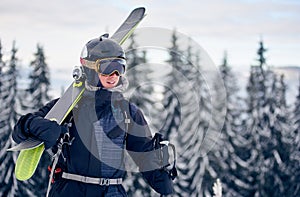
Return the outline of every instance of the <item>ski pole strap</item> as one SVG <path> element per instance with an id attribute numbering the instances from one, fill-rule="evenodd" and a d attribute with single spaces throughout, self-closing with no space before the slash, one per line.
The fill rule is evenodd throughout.
<path id="1" fill-rule="evenodd" d="M 171 179 L 174 180 L 177 176 L 178 175 L 176 167 L 176 153 L 175 146 L 168 141 L 163 139 L 162 135 L 158 133 L 156 133 L 154 137 L 153 137 L 156 150 L 158 147 L 160 150 L 160 154 L 158 155 L 161 162 L 161 166 L 167 171 Z M 174 159 L 172 168 L 171 165 L 169 163 L 169 159 L 170 155 L 168 149 L 169 146 L 172 150 Z"/>
<path id="2" fill-rule="evenodd" d="M 173 167 L 169 170 L 169 174 L 172 180 L 174 180 L 178 175 L 176 167 L 176 153 L 175 146 L 173 144 L 169 143 L 168 145 L 172 148 L 174 156 L 174 158 Z"/>
<path id="3" fill-rule="evenodd" d="M 70 180 L 78 181 L 80 182 L 92 184 L 96 184 L 101 186 L 118 185 L 122 184 L 122 178 L 113 179 L 105 178 L 98 178 L 83 176 L 75 174 L 63 172 L 62 177 L 62 178 Z"/>

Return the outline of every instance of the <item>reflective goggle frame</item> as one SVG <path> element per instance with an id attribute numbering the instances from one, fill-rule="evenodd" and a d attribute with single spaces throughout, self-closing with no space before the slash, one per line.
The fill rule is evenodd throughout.
<path id="1" fill-rule="evenodd" d="M 89 67 L 87 68 L 93 69 L 98 73 L 104 75 L 110 75 L 115 72 L 116 72 L 120 75 L 124 74 L 125 72 L 126 60 L 122 58 L 114 57 L 110 57 L 112 58 L 108 58 L 98 59 L 95 63 L 94 61 L 84 60 L 83 61 L 84 66 Z"/>

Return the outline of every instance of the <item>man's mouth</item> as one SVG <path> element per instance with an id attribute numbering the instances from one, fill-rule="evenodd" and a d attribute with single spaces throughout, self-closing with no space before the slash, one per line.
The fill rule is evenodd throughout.
<path id="1" fill-rule="evenodd" d="M 115 84 L 115 81 L 107 81 L 107 84 L 111 84 L 111 85 Z"/>

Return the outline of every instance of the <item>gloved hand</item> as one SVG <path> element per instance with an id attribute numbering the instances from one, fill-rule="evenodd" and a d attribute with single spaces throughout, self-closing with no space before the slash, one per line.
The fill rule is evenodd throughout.
<path id="1" fill-rule="evenodd" d="M 145 172 L 142 173 L 144 177 L 152 188 L 157 192 L 163 195 L 168 195 L 173 193 L 173 183 L 171 178 L 168 173 L 163 169 L 158 169 L 154 170 Z"/>
<path id="2" fill-rule="evenodd" d="M 45 146 L 45 150 L 46 149 L 50 148 L 55 145 L 57 140 L 61 134 L 66 133 L 67 128 L 58 124 L 57 122 L 49 120 L 39 116 L 35 116 L 31 114 L 27 114 L 27 115 L 21 117 L 16 125 L 12 136 L 14 141 L 18 143 L 19 143 L 24 140 L 25 140 L 29 137 L 33 137 L 38 139 L 44 142 Z"/>
<path id="3" fill-rule="evenodd" d="M 30 113 L 25 115 L 20 117 L 20 118 L 14 127 L 14 129 L 12 133 L 12 137 L 15 142 L 19 144 L 20 143 L 23 141 L 24 141 L 30 137 L 28 130 L 27 124 L 25 123 L 29 122 L 27 120 L 33 115 Z"/>

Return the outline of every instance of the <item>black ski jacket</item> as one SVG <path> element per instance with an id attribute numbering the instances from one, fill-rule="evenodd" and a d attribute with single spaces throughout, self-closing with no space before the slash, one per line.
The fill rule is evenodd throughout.
<path id="1" fill-rule="evenodd" d="M 95 92 L 85 91 L 83 98 L 79 102 L 78 106 L 74 108 L 71 114 L 67 119 L 71 123 L 69 129 L 70 139 L 74 139 L 71 146 L 64 146 L 63 151 L 63 157 L 61 156 L 57 167 L 61 168 L 64 172 L 90 177 L 115 179 L 116 178 L 124 178 L 128 165 L 133 171 L 132 163 L 128 162 L 131 158 L 137 166 L 148 184 L 156 191 L 161 194 L 167 195 L 173 193 L 173 188 L 172 181 L 169 175 L 162 167 L 158 154 L 153 150 L 155 149 L 149 128 L 145 120 L 141 111 L 134 105 L 125 100 L 121 93 L 101 89 Z M 18 143 L 32 136 L 44 141 L 46 149 L 51 148 L 55 152 L 58 138 L 67 131 L 67 127 L 58 125 L 57 123 L 43 118 L 49 111 L 57 101 L 57 99 L 48 103 L 37 112 L 28 114 L 21 117 L 15 126 L 13 134 L 13 139 Z M 64 179 L 56 176 L 56 179 L 50 191 L 50 196 L 127 196 L 122 185 L 102 186 Z M 129 114 L 130 124 L 126 126 L 124 119 L 128 112 Z M 127 158 L 124 149 L 131 157 Z"/>

